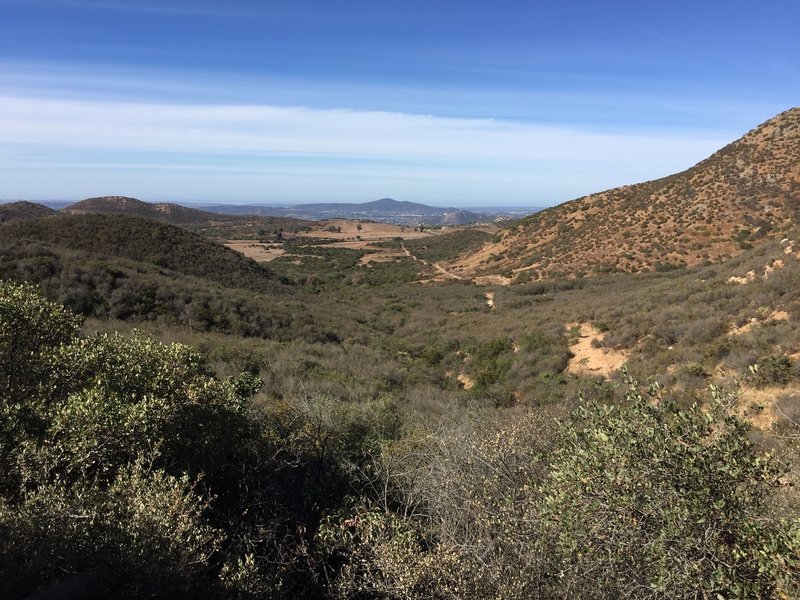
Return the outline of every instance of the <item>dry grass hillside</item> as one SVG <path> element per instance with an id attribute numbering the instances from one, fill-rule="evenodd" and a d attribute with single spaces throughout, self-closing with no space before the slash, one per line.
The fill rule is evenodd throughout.
<path id="1" fill-rule="evenodd" d="M 777 237 L 798 221 L 798 202 L 800 198 L 800 108 L 793 108 L 771 119 L 686 171 L 657 180 L 618 188 L 586 196 L 534 214 L 504 231 L 500 237 L 476 252 L 462 256 L 450 266 L 460 274 L 473 276 L 500 274 L 521 280 L 618 272 L 636 272 L 715 262 L 732 256 L 766 239 Z"/>

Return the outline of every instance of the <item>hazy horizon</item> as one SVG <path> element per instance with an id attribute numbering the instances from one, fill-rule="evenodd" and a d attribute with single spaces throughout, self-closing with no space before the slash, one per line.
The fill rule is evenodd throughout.
<path id="1" fill-rule="evenodd" d="M 590 2 L 539 4 L 507 0 L 489 6 L 475 1 L 428 4 L 414 0 L 393 8 L 352 0 L 332 5 L 301 1 L 279 6 L 248 0 L 233 3 L 99 0 L 0 0 L 0 195 L 7 198 L 78 199 L 110 193 L 154 201 L 284 205 L 320 202 L 365 202 L 384 197 L 440 206 L 549 206 L 601 190 L 663 177 L 691 166 L 765 120 L 797 103 L 800 8 L 789 2 L 734 7 L 720 1 L 661 5 L 621 2 L 603 6 Z"/>
<path id="2" fill-rule="evenodd" d="M 193 201 L 179 201 L 168 199 L 155 199 L 135 198 L 144 202 L 156 204 L 161 203 L 171 203 L 193 208 L 199 208 L 215 206 L 241 206 L 289 208 L 297 206 L 317 204 L 366 204 L 387 198 L 401 202 L 405 201 L 394 198 L 383 197 L 370 200 L 364 200 L 333 202 L 328 202 L 323 200 L 306 202 L 262 202 L 258 201 L 246 202 L 226 202 L 197 200 Z M 490 212 L 501 212 L 505 210 L 517 212 L 527 210 L 535 211 L 546 207 L 544 206 L 531 205 L 471 204 L 449 204 L 433 201 L 428 202 L 415 202 L 415 203 L 437 208 L 456 208 L 462 210 L 466 210 Z M 0 204 L 4 204 L 22 201 L 37 203 L 45 205 L 67 205 L 88 199 L 88 197 L 75 199 L 55 198 L 0 198 Z M 125 196 L 120 193 L 112 196 Z M 110 195 L 92 197 L 106 197 Z"/>

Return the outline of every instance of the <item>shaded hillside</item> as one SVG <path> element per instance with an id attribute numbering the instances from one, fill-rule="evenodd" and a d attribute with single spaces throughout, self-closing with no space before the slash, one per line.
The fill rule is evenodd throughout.
<path id="1" fill-rule="evenodd" d="M 4 204 L 0 204 L 0 223 L 7 222 L 12 220 L 37 218 L 55 214 L 55 211 L 45 206 L 27 201 L 20 201 Z"/>
<path id="2" fill-rule="evenodd" d="M 268 269 L 234 251 L 178 227 L 126 215 L 86 215 L 61 215 L 54 217 L 11 222 L 3 226 L 2 234 L 5 239 L 39 241 L 60 247 L 148 263 L 186 275 L 201 277 L 226 286 L 262 292 L 275 292 L 284 287 Z"/>
<path id="3" fill-rule="evenodd" d="M 134 198 L 122 196 L 106 196 L 87 199 L 68 206 L 60 211 L 69 214 L 125 214 L 148 218 L 175 224 L 196 223 L 210 220 L 219 215 L 170 203 L 148 203 Z"/>
<path id="4" fill-rule="evenodd" d="M 775 238 L 797 221 L 797 204 L 800 199 L 800 109 L 794 108 L 771 119 L 688 170 L 662 179 L 613 189 L 574 200 L 527 217 L 504 232 L 501 239 L 459 259 L 452 267 L 466 274 L 502 274 L 509 276 L 541 278 L 610 272 L 659 270 L 718 261 L 735 255 L 767 238 Z"/>
<path id="5" fill-rule="evenodd" d="M 70 214 L 122 214 L 136 216 L 176 225 L 207 236 L 217 238 L 235 238 L 244 239 L 269 238 L 284 230 L 291 231 L 307 229 L 309 224 L 297 218 L 256 215 L 239 215 L 223 214 L 186 207 L 170 203 L 151 203 L 124 196 L 107 196 L 86 199 L 64 208 L 60 212 Z"/>

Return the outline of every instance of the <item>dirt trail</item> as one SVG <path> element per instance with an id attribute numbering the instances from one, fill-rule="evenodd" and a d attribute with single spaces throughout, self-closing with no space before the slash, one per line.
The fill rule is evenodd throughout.
<path id="1" fill-rule="evenodd" d="M 443 275 L 447 278 L 455 280 L 461 280 L 462 277 L 448 270 L 443 267 L 438 263 L 433 263 L 433 267 Z"/>
<path id="2" fill-rule="evenodd" d="M 575 327 L 580 327 L 580 338 L 569 348 L 574 356 L 570 360 L 567 368 L 570 372 L 578 374 L 589 374 L 608 375 L 622 367 L 627 359 L 627 353 L 617 350 L 602 348 L 596 348 L 591 344 L 595 340 L 601 341 L 606 335 L 599 331 L 587 322 L 580 324 L 568 324 L 565 329 L 569 330 Z"/>
<path id="3" fill-rule="evenodd" d="M 446 278 L 456 280 L 461 280 L 462 277 L 446 269 L 438 263 L 431 263 L 414 255 L 404 244 L 401 244 L 401 248 L 409 258 L 426 266 L 431 265 Z"/>

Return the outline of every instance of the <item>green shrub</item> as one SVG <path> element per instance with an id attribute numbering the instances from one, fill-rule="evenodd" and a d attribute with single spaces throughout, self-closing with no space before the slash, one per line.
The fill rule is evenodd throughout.
<path id="1" fill-rule="evenodd" d="M 752 367 L 753 379 L 754 384 L 759 387 L 764 387 L 770 385 L 787 385 L 793 376 L 793 372 L 791 360 L 786 355 L 777 355 L 773 354 L 759 358 L 756 364 Z"/>
<path id="2" fill-rule="evenodd" d="M 705 378 L 710 377 L 708 373 L 701 363 L 694 362 L 686 362 L 681 368 L 682 372 L 691 377 Z"/>
<path id="3" fill-rule="evenodd" d="M 623 405 L 585 404 L 552 435 L 544 423 L 519 412 L 502 426 L 482 432 L 470 430 L 424 442 L 388 462 L 402 466 L 401 473 L 388 469 L 384 481 L 395 484 L 396 512 L 390 506 L 328 522 L 320 532 L 319 547 L 336 555 L 332 590 L 340 597 L 447 598 L 497 597 L 507 599 L 552 598 L 790 598 L 800 594 L 800 524 L 770 516 L 770 505 L 785 470 L 772 457 L 758 453 L 750 440 L 748 426 L 731 414 L 736 397 L 714 387 L 711 407 L 683 409 L 667 398 L 656 384 L 645 394 L 629 379 L 630 389 Z M 420 466 L 409 470 L 409 459 Z"/>
<path id="4" fill-rule="evenodd" d="M 0 578 L 27 595 L 37 586 L 50 586 L 77 576 L 90 578 L 98 588 L 123 596 L 164 596 L 213 591 L 220 559 L 216 551 L 224 538 L 228 553 L 237 553 L 244 540 L 262 540 L 262 553 L 276 552 L 268 531 L 279 530 L 283 485 L 294 489 L 294 482 L 277 476 L 303 463 L 301 451 L 290 462 L 274 459 L 282 441 L 271 436 L 266 422 L 253 413 L 247 401 L 261 385 L 251 374 L 222 379 L 214 377 L 199 354 L 180 344 L 162 345 L 144 336 L 101 335 L 77 338 L 78 319 L 35 294 L 31 287 L 0 283 L 0 351 L 3 361 L 0 432 Z M 252 513 L 254 524 L 241 517 Z"/>

